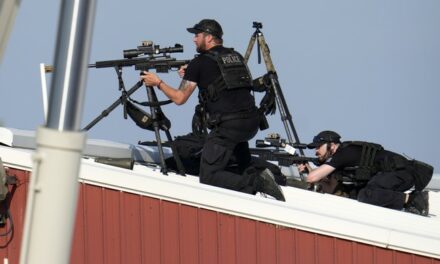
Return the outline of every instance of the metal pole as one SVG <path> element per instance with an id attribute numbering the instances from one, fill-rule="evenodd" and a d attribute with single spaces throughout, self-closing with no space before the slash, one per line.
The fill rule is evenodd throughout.
<path id="1" fill-rule="evenodd" d="M 47 127 L 61 131 L 68 130 L 77 130 L 80 125 L 83 103 L 84 86 L 86 79 L 86 75 L 88 66 L 89 48 L 91 41 L 92 22 L 95 12 L 95 1 L 78 0 L 68 1 L 64 0 L 61 9 L 61 15 L 59 25 L 55 58 L 55 62 L 54 75 L 50 93 L 49 108 Z"/>
<path id="2" fill-rule="evenodd" d="M 50 93 L 48 118 L 46 127 L 40 127 L 37 131 L 37 150 L 33 157 L 34 163 L 28 196 L 23 237 L 20 258 L 20 263 L 43 263 L 56 264 L 69 262 L 77 203 L 78 189 L 78 178 L 83 148 L 85 143 L 85 133 L 79 131 L 83 102 L 84 92 L 96 1 L 92 0 L 64 0 L 61 6 L 55 58 L 55 69 Z"/>
<path id="3" fill-rule="evenodd" d="M 6 48 L 10 33 L 12 30 L 16 15 L 20 5 L 20 0 L 2 0 L 0 3 L 0 62 L 2 61 L 3 53 Z"/>

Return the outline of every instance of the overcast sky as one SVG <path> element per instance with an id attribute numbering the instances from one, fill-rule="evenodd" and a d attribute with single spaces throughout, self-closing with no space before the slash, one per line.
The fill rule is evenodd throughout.
<path id="1" fill-rule="evenodd" d="M 253 32 L 252 21 L 263 22 L 262 30 L 270 49 L 272 58 L 300 140 L 307 143 L 321 130 L 336 130 L 344 140 L 365 140 L 382 144 L 385 148 L 433 164 L 439 173 L 440 127 L 439 121 L 440 75 L 440 1 L 436 0 L 379 0 L 357 1 L 350 0 L 276 1 L 175 1 L 107 0 L 98 1 L 89 63 L 103 60 L 122 59 L 122 50 L 136 47 L 144 40 L 151 40 L 162 47 L 173 46 L 176 42 L 184 45 L 184 53 L 174 54 L 177 59 L 192 59 L 195 52 L 192 35 L 185 30 L 203 18 L 214 18 L 220 22 L 224 31 L 224 44 L 244 53 Z M 1 120 L 4 126 L 30 130 L 44 124 L 43 108 L 39 72 L 39 63 L 53 64 L 60 1 L 52 0 L 38 1 L 22 0 L 0 69 Z M 82 119 L 83 128 L 119 97 L 118 85 L 114 69 L 89 69 Z M 89 131 L 89 138 L 98 138 L 136 144 L 139 140 L 154 140 L 154 133 L 139 128 L 130 120 L 123 120 L 122 107 L 118 108 Z M 172 123 L 171 132 L 173 136 L 189 133 L 196 94 L 185 106 L 168 105 L 161 107 Z M 278 114 L 269 118 L 271 128 L 259 133 L 256 138 L 262 138 L 270 132 L 278 132 L 285 138 L 285 129 Z M 255 47 L 249 65 L 254 78 L 265 73 L 265 64 L 257 65 Z M 130 88 L 138 79 L 139 73 L 132 68 L 124 68 L 124 82 Z M 178 87 L 179 81 L 175 72 L 160 76 L 168 83 Z M 146 100 L 146 93 L 142 88 L 132 96 L 138 100 Z M 165 98 L 158 92 L 160 99 Z"/>

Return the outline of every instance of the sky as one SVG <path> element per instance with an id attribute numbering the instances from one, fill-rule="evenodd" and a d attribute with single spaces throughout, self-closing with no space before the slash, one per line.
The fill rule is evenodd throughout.
<path id="1" fill-rule="evenodd" d="M 351 0 L 231 1 L 153 1 L 130 0 L 125 1 L 108 0 L 97 1 L 97 5 L 89 63 L 123 58 L 123 50 L 135 48 L 144 40 L 150 40 L 161 47 L 168 47 L 178 43 L 184 45 L 184 52 L 171 54 L 178 59 L 192 59 L 195 53 L 193 35 L 185 30 L 204 18 L 214 18 L 223 26 L 224 44 L 244 54 L 253 33 L 252 21 L 263 23 L 262 31 L 271 52 L 271 57 L 298 136 L 303 143 L 309 143 L 316 134 L 323 130 L 334 130 L 342 136 L 342 140 L 362 140 L 382 144 L 385 148 L 431 164 L 440 172 L 440 139 L 439 104 L 440 90 L 440 0 L 383 0 L 355 1 Z M 60 1 L 52 0 L 36 1 L 22 0 L 11 35 L 0 66 L 0 120 L 3 126 L 32 131 L 45 123 L 39 70 L 39 63 L 53 64 L 59 16 Z M 82 115 L 82 128 L 120 97 L 115 71 L 111 68 L 97 69 L 92 68 L 88 71 Z M 88 138 L 103 139 L 132 144 L 155 139 L 154 133 L 137 127 L 132 120 L 124 120 L 122 108 L 118 107 L 88 131 Z M 171 104 L 163 106 L 162 110 L 172 123 L 170 132 L 174 136 L 190 133 L 193 110 L 197 100 L 194 93 L 192 98 L 183 106 Z M 269 116 L 270 129 L 260 132 L 252 141 L 263 138 L 269 133 L 278 133 L 285 138 L 286 134 L 280 115 Z M 258 65 L 255 45 L 248 65 L 255 79 L 266 72 L 264 63 Z M 132 67 L 123 68 L 125 87 L 130 87 L 138 81 L 139 73 Z M 175 72 L 159 75 L 167 83 L 177 87 L 181 81 Z M 146 91 L 140 88 L 132 97 L 137 100 L 146 101 Z M 47 74 L 48 87 L 50 87 L 51 75 Z M 166 99 L 158 90 L 159 100 Z M 307 155 L 313 155 L 314 151 L 306 150 Z"/>

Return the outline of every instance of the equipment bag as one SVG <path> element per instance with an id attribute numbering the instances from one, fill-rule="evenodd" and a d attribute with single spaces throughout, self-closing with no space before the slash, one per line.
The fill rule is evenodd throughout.
<path id="1" fill-rule="evenodd" d="M 157 113 L 157 117 L 156 120 L 153 120 L 152 116 L 140 108 L 136 106 L 128 100 L 125 103 L 125 109 L 127 113 L 134 122 L 140 127 L 147 130 L 154 131 L 154 126 L 153 121 L 157 121 L 160 129 L 164 130 L 168 130 L 171 126 L 171 122 L 161 113 Z"/>
<path id="2" fill-rule="evenodd" d="M 125 103 L 126 111 L 127 113 L 134 122 L 140 127 L 144 129 L 152 130 L 152 117 L 147 113 L 141 109 L 134 105 L 134 104 L 127 100 Z"/>
<path id="3" fill-rule="evenodd" d="M 183 165 L 185 172 L 195 176 L 199 175 L 200 163 L 201 155 L 204 143 L 207 138 L 203 135 L 198 135 L 191 133 L 186 135 L 176 137 L 172 144 Z M 177 163 L 174 157 L 168 157 L 165 161 L 169 169 L 177 171 L 178 170 Z"/>

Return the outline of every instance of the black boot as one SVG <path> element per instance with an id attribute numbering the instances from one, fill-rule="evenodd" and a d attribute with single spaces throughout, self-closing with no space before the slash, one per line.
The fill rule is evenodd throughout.
<path id="1" fill-rule="evenodd" d="M 429 196 L 428 191 L 424 191 L 422 192 L 418 191 L 414 191 L 409 194 L 408 202 L 405 205 L 405 211 L 408 212 L 421 215 L 426 217 L 429 213 Z"/>
<path id="2" fill-rule="evenodd" d="M 261 192 L 271 196 L 278 200 L 283 201 L 285 201 L 285 198 L 281 189 L 277 183 L 276 182 L 272 173 L 269 169 L 265 169 L 258 175 L 257 176 L 255 180 L 255 188 L 256 192 Z"/>

